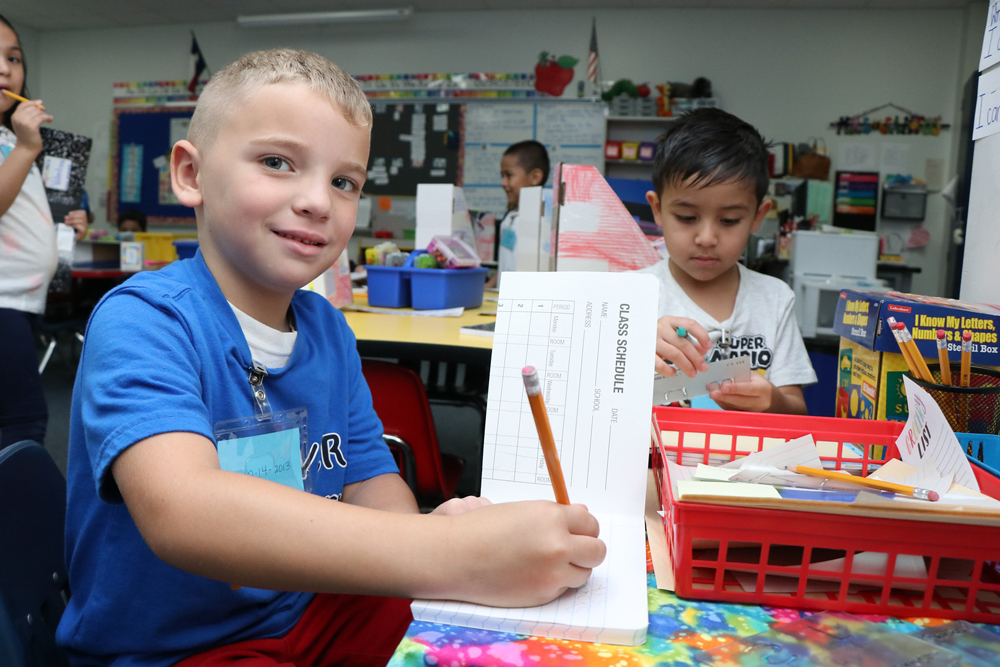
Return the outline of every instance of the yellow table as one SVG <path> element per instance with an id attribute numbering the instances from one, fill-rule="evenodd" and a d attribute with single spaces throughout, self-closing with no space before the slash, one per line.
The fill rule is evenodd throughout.
<path id="1" fill-rule="evenodd" d="M 416 311 L 401 309 L 391 314 L 363 312 L 347 309 L 343 311 L 347 322 L 356 335 L 360 356 L 417 360 L 446 361 L 489 366 L 493 337 L 463 334 L 459 331 L 461 327 L 486 323 L 496 318 L 482 314 L 496 312 L 496 302 L 484 301 L 480 308 L 466 309 L 461 317 L 435 317 L 407 315 Z M 368 305 L 366 295 L 356 295 L 354 305 L 364 307 Z"/>

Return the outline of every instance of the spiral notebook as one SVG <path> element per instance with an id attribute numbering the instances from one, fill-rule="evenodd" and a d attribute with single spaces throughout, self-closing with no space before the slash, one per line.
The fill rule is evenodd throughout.
<path id="1" fill-rule="evenodd" d="M 513 273 L 505 274 L 498 301 L 491 367 L 482 475 L 482 495 L 496 502 L 554 498 L 520 372 L 526 364 L 537 367 L 571 502 L 586 504 L 599 521 L 608 556 L 582 588 L 570 591 L 546 605 L 529 608 L 500 608 L 450 601 L 415 600 L 411 608 L 417 620 L 514 633 L 635 646 L 644 642 L 648 624 L 644 513 L 655 340 L 658 284 L 654 276 L 630 273 Z"/>

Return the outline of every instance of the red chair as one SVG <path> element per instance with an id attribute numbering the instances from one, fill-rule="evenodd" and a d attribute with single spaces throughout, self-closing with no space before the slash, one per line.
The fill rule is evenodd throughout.
<path id="1" fill-rule="evenodd" d="M 422 507 L 432 506 L 454 497 L 457 485 L 465 464 L 463 458 L 440 452 L 436 430 L 425 389 L 419 376 L 414 371 L 396 364 L 368 359 L 362 359 L 362 370 L 372 394 L 374 408 L 383 424 L 384 438 L 395 456 L 403 475 Z"/>

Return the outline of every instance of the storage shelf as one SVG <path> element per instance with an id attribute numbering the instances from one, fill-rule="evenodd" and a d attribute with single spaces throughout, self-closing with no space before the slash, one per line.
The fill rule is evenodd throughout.
<path id="1" fill-rule="evenodd" d="M 624 159 L 605 159 L 605 164 L 626 165 L 632 165 L 653 166 L 653 160 Z"/>
<path id="2" fill-rule="evenodd" d="M 663 123 L 670 122 L 676 119 L 676 117 L 644 116 L 608 116 L 607 119 L 610 122 L 642 122 Z"/>

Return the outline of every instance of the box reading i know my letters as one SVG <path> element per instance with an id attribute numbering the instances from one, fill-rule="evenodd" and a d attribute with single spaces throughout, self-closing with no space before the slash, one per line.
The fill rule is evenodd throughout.
<path id="1" fill-rule="evenodd" d="M 645 557 L 644 507 L 652 391 L 658 285 L 654 276 L 630 273 L 513 273 L 505 274 L 499 297 L 491 365 L 482 475 L 482 495 L 494 502 L 553 499 L 553 493 L 522 379 L 522 368 L 530 364 L 538 369 L 545 402 L 571 503 L 584 503 L 600 522 L 600 536 L 607 546 L 607 557 L 582 588 L 568 591 L 549 604 L 530 608 L 496 608 L 466 603 L 417 600 L 412 605 L 414 619 L 507 632 L 635 646 L 644 642 L 648 623 Z"/>

